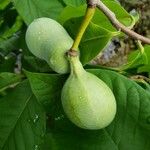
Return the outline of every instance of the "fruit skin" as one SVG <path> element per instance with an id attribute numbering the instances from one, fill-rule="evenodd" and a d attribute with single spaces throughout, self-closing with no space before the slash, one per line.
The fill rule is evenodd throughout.
<path id="1" fill-rule="evenodd" d="M 59 73 L 63 74 L 68 72 L 69 70 L 69 63 L 67 59 L 65 58 L 65 54 L 71 47 L 73 43 L 73 41 L 64 28 L 59 23 L 52 19 L 43 17 L 45 18 L 39 18 L 34 20 L 29 26 L 26 33 L 26 42 L 29 49 L 35 56 L 46 61 L 52 69 L 58 73 Z"/>
<path id="2" fill-rule="evenodd" d="M 109 87 L 101 80 L 99 78 L 92 74 L 85 71 L 80 62 L 78 58 L 74 57 L 70 59 L 71 67 L 71 73 L 64 86 L 62 90 L 62 93 L 61 98 L 63 107 L 66 114 L 71 121 L 79 127 L 86 129 L 94 130 L 97 129 L 101 129 L 107 126 L 111 123 L 115 116 L 116 112 L 116 102 L 113 94 Z"/>

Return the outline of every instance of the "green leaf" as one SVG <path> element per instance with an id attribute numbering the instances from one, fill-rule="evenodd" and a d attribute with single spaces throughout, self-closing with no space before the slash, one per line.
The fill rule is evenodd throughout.
<path id="1" fill-rule="evenodd" d="M 7 39 L 0 39 L 0 51 L 4 53 L 5 54 L 7 54 L 13 50 L 15 50 L 18 46 L 17 47 L 19 36 L 17 35 L 13 35 L 13 36 Z"/>
<path id="2" fill-rule="evenodd" d="M 150 73 L 150 66 L 149 65 L 145 65 L 141 67 L 139 67 L 137 72 L 139 73 L 146 72 Z"/>
<path id="3" fill-rule="evenodd" d="M 127 59 L 128 63 L 120 67 L 120 70 L 127 70 L 140 67 L 141 66 L 149 64 L 148 63 L 148 59 L 146 54 L 144 50 L 144 52 L 140 52 L 139 50 L 135 52 L 132 52 L 128 57 L 128 61 Z"/>
<path id="4" fill-rule="evenodd" d="M 49 66 L 46 61 L 39 59 L 33 56 L 24 56 L 22 62 L 23 68 L 30 71 L 41 72 L 52 72 L 52 70 Z"/>
<path id="5" fill-rule="evenodd" d="M 79 49 L 80 47 L 81 58 L 81 62 L 84 64 L 88 63 L 90 61 L 97 56 L 100 52 L 101 51 L 105 48 L 108 43 L 112 38 L 114 36 L 113 33 L 112 33 L 105 29 L 100 27 L 100 26 L 91 23 L 87 29 L 85 34 L 84 35 L 80 44 L 80 45 Z"/>
<path id="6" fill-rule="evenodd" d="M 85 34 L 83 36 L 79 47 L 80 51 L 80 59 L 83 64 L 85 64 L 92 60 L 92 59 L 98 55 L 100 51 L 102 51 L 107 44 L 116 33 L 113 33 L 93 23 L 90 23 L 90 24 L 86 30 Z M 82 18 L 75 19 L 72 19 L 69 21 L 65 23 L 65 26 L 68 31 L 71 35 L 74 40 L 78 30 L 78 29 L 82 21 Z"/>
<path id="7" fill-rule="evenodd" d="M 50 74 L 38 73 L 34 73 L 27 71 L 25 71 L 26 76 L 27 74 L 27 78 L 28 78 L 33 92 L 39 102 L 49 109 L 49 107 L 48 103 L 53 104 L 57 101 L 54 101 L 59 98 L 61 98 L 57 96 L 60 94 L 60 87 L 61 89 L 66 78 L 64 76 L 57 74 Z"/>
<path id="8" fill-rule="evenodd" d="M 6 9 L 5 8 L 10 2 L 10 0 L 0 0 L 0 10 Z"/>
<path id="9" fill-rule="evenodd" d="M 8 94 L 4 97 L 0 99 L 0 146 L 0 150 L 23 150 L 28 149 L 26 150 L 31 150 L 39 148 L 43 138 L 45 130 L 45 114 L 43 110 L 36 100 L 30 89 L 30 87 L 27 81 L 25 81 L 17 86 L 12 92 Z"/>
<path id="10" fill-rule="evenodd" d="M 112 1 L 104 0 L 103 2 L 108 8 L 114 12 L 118 20 L 121 22 L 125 25 L 129 27 L 133 27 L 133 26 L 137 20 L 137 19 L 130 15 L 118 2 L 114 1 Z M 80 17 L 85 15 L 86 7 L 86 5 L 84 5 L 82 6 L 77 7 L 69 6 L 65 7 L 61 13 L 58 19 L 58 21 L 62 24 L 63 24 L 68 20 L 72 18 Z M 92 22 L 104 28 L 113 32 L 117 30 L 113 27 L 113 26 L 110 21 L 105 15 L 105 14 L 98 9 L 97 8 L 94 16 L 92 20 Z"/>
<path id="11" fill-rule="evenodd" d="M 131 52 L 128 56 L 128 61 L 127 65 L 122 66 L 121 68 L 124 69 L 131 69 L 136 68 L 137 72 L 150 72 L 150 66 L 149 68 L 150 64 L 150 46 L 148 45 L 147 44 L 144 48 L 144 50 L 145 51 L 141 52 L 138 50 Z"/>
<path id="12" fill-rule="evenodd" d="M 21 75 L 19 75 L 12 73 L 7 72 L 3 72 L 1 73 L 0 74 L 0 92 L 9 87 L 12 85 L 17 84 L 21 81 Z"/>
<path id="13" fill-rule="evenodd" d="M 45 143 L 43 147 L 48 149 L 61 150 L 75 150 L 79 149 L 86 150 L 119 150 L 149 150 L 150 148 L 150 94 L 136 83 L 126 78 L 119 74 L 112 71 L 100 69 L 89 69 L 88 71 L 93 73 L 105 82 L 112 90 L 115 96 L 117 104 L 117 113 L 115 118 L 113 122 L 105 129 L 92 131 L 80 129 L 70 122 L 65 115 L 62 109 L 60 97 L 62 86 L 60 86 L 60 80 L 55 80 L 55 82 L 51 82 L 47 83 L 47 81 L 52 81 L 53 79 L 52 75 L 46 74 L 38 74 L 30 79 L 30 83 L 34 92 L 35 96 L 41 95 L 40 97 L 45 94 L 40 94 L 45 92 L 47 95 L 41 102 L 45 105 L 45 101 L 49 101 L 47 104 L 49 108 L 49 112 L 48 125 L 48 132 L 46 138 Z M 49 90 L 49 87 L 58 87 L 55 94 L 53 90 Z M 51 103 L 52 99 L 56 101 L 55 104 Z M 44 82 L 44 78 L 46 78 L 46 82 Z M 62 77 L 62 83 L 64 80 Z M 36 81 L 31 81 L 34 79 Z"/>
<path id="14" fill-rule="evenodd" d="M 41 17 L 48 17 L 54 19 L 56 19 L 57 18 L 59 14 L 62 10 L 64 6 L 63 6 L 62 2 L 61 2 L 58 0 L 43 0 L 45 1 L 37 0 L 13 0 L 15 8 L 16 8 L 20 15 L 22 17 L 26 24 L 30 24 L 34 19 Z"/>
<path id="15" fill-rule="evenodd" d="M 63 24 L 62 25 L 68 20 L 72 18 L 75 18 L 80 17 L 84 15 L 86 11 L 86 6 L 84 5 L 82 6 L 77 7 L 69 6 L 65 7 L 61 13 L 60 14 L 58 18 L 59 23 Z"/>
<path id="16" fill-rule="evenodd" d="M 144 45 L 144 50 L 147 58 L 147 62 L 148 61 L 146 65 L 145 63 L 145 65 L 138 68 L 138 72 L 150 72 L 150 45 L 146 45 L 145 47 Z"/>
<path id="17" fill-rule="evenodd" d="M 1 36 L 1 38 L 6 40 L 7 38 L 12 37 L 12 35 L 16 33 L 16 32 L 20 30 L 23 24 L 22 20 L 20 16 L 17 16 L 15 21 L 12 27 L 6 30 Z"/>
<path id="18" fill-rule="evenodd" d="M 150 83 L 150 79 L 147 78 L 147 80 L 149 80 L 147 83 L 144 79 L 135 79 L 137 80 L 134 79 L 136 82 L 148 92 L 150 92 Z"/>
<path id="19" fill-rule="evenodd" d="M 71 6 L 76 6 L 74 7 L 82 5 L 86 3 L 86 0 L 62 0 L 64 1 L 66 5 Z"/>
<path id="20" fill-rule="evenodd" d="M 19 40 L 22 35 L 22 31 L 21 33 L 20 31 L 22 27 L 23 23 L 22 19 L 18 16 L 14 19 L 10 18 L 11 13 L 13 17 L 14 16 L 16 12 L 10 12 L 12 11 L 8 10 L 8 15 L 6 18 L 4 18 L 5 21 L 4 22 L 1 29 L 0 44 L 0 51 L 1 51 L 6 55 L 10 52 L 16 50 L 20 48 L 19 45 L 20 41 L 19 43 Z M 11 20 L 7 21 L 7 17 Z"/>

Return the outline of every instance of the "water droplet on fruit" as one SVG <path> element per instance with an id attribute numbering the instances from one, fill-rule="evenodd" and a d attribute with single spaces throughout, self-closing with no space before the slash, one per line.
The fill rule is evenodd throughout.
<path id="1" fill-rule="evenodd" d="M 84 97 L 80 96 L 79 98 L 80 100 L 84 100 Z"/>
<path id="2" fill-rule="evenodd" d="M 39 120 L 39 117 L 36 113 L 33 120 L 34 124 L 35 123 Z"/>

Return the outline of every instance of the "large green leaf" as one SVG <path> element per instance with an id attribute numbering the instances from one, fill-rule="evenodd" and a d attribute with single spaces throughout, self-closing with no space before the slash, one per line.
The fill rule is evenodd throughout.
<path id="1" fill-rule="evenodd" d="M 36 58 L 38 57 L 25 55 L 22 60 L 22 65 L 24 69 L 27 69 L 31 71 L 40 72 L 49 72 L 53 70 L 49 67 L 49 66 L 46 61 Z"/>
<path id="2" fill-rule="evenodd" d="M 37 101 L 34 96 L 27 81 L 25 81 L 17 86 L 13 91 L 2 98 L 0 100 L 0 150 L 31 150 L 35 149 L 36 150 L 40 148 L 45 131 L 45 114 L 42 108 Z"/>
<path id="3" fill-rule="evenodd" d="M 91 131 L 81 129 L 72 124 L 66 117 L 62 109 L 60 98 L 61 88 L 62 90 L 62 85 L 60 85 L 60 80 L 55 80 L 54 75 L 33 73 L 28 76 L 33 91 L 35 95 L 41 99 L 40 93 L 44 93 L 45 92 L 47 96 L 41 102 L 45 105 L 45 100 L 50 110 L 49 115 L 48 124 L 49 132 L 46 137 L 46 142 L 43 147 L 44 149 L 63 150 L 75 150 L 79 149 L 84 150 L 137 150 L 149 150 L 150 148 L 150 93 L 149 93 L 133 81 L 122 76 L 112 71 L 100 69 L 89 69 L 88 71 L 93 73 L 105 82 L 112 90 L 115 96 L 117 104 L 117 113 L 115 118 L 113 122 L 106 128 L 101 130 Z M 57 91 L 55 94 L 53 90 L 50 90 L 49 86 L 56 88 L 57 86 Z M 50 102 L 55 99 L 55 104 Z M 65 80 L 62 78 L 63 82 Z M 44 77 L 45 79 L 43 83 Z"/>
<path id="4" fill-rule="evenodd" d="M 59 14 L 62 10 L 63 9 L 63 5 L 61 1 L 57 0 L 43 0 L 45 1 L 37 0 L 13 0 L 14 4 L 14 5 L 19 13 L 22 17 L 26 23 L 26 24 L 30 24 L 34 19 L 41 17 L 49 17 L 55 19 L 56 19 Z"/>
<path id="5" fill-rule="evenodd" d="M 31 84 L 31 89 L 32 87 L 33 92 L 40 103 L 44 104 L 46 108 L 47 106 L 49 110 L 49 105 L 46 104 L 50 103 L 52 104 L 56 102 L 57 101 L 55 100 L 61 98 L 57 96 L 61 95 L 60 94 L 60 89 L 61 89 L 66 78 L 64 78 L 66 77 L 58 74 L 49 74 L 49 75 L 42 73 L 34 73 L 27 71 L 25 71 L 25 73 L 27 76 Z M 54 94 L 51 94 L 52 93 Z"/>

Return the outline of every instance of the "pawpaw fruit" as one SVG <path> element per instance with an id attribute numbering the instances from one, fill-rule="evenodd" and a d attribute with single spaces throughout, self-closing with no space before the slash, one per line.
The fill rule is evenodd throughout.
<path id="1" fill-rule="evenodd" d="M 76 125 L 81 128 L 86 129 L 92 130 L 101 129 L 107 126 L 111 123 L 115 116 L 116 112 L 116 103 L 115 98 L 110 88 L 100 79 L 94 75 L 84 70 L 84 69 L 78 57 L 72 57 L 68 60 L 70 61 L 71 71 L 70 75 L 63 87 L 61 97 L 62 104 L 64 111 L 70 120 Z"/>
<path id="2" fill-rule="evenodd" d="M 71 47 L 73 43 L 73 41 L 72 39 L 63 27 L 59 23 L 54 20 L 49 18 L 43 17 L 44 18 L 39 18 L 34 20 L 29 26 L 26 33 L 26 42 L 29 49 L 35 56 L 46 61 L 49 65 L 55 72 L 63 74 L 68 72 L 69 70 L 69 64 L 67 59 L 66 58 L 65 54 Z"/>

